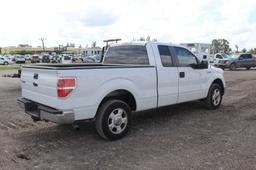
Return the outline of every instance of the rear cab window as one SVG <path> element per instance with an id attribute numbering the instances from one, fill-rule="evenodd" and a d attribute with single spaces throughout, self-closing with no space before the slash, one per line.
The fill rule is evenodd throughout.
<path id="1" fill-rule="evenodd" d="M 171 53 L 169 47 L 164 45 L 158 45 L 158 49 L 161 60 L 163 67 L 170 67 L 174 66 L 174 65 Z"/>
<path id="2" fill-rule="evenodd" d="M 105 56 L 104 63 L 105 64 L 118 64 L 137 65 L 149 65 L 149 60 L 147 52 L 146 47 L 142 45 L 119 45 L 121 46 L 117 46 L 109 47 L 109 48 Z"/>

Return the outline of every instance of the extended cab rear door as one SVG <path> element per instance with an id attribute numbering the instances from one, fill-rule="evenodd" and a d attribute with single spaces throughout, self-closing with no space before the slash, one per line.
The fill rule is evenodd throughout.
<path id="1" fill-rule="evenodd" d="M 155 45 L 154 48 L 155 57 L 157 68 L 157 72 L 158 82 L 157 80 L 158 86 L 158 106 L 164 106 L 174 104 L 176 104 L 178 99 L 178 69 L 175 63 L 175 61 L 172 53 L 170 49 L 172 47 L 165 45 Z"/>

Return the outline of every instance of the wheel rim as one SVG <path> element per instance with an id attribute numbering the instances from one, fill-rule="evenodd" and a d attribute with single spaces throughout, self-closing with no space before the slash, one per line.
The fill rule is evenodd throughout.
<path id="1" fill-rule="evenodd" d="M 221 94 L 219 89 L 214 89 L 212 97 L 212 102 L 214 106 L 220 105 L 219 104 L 221 100 Z"/>
<path id="2" fill-rule="evenodd" d="M 108 120 L 108 126 L 110 131 L 114 134 L 118 134 L 122 133 L 125 129 L 127 125 L 128 121 L 128 118 L 127 113 L 124 109 L 120 108 L 118 108 L 114 110 L 110 113 Z"/>

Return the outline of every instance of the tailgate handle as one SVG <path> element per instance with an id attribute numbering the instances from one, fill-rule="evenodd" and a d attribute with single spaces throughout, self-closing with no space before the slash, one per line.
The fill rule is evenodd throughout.
<path id="1" fill-rule="evenodd" d="M 37 83 L 33 82 L 33 86 L 37 87 L 39 85 Z"/>
<path id="2" fill-rule="evenodd" d="M 38 79 L 38 75 L 39 77 L 38 73 L 34 73 L 34 74 L 33 78 L 36 79 Z"/>

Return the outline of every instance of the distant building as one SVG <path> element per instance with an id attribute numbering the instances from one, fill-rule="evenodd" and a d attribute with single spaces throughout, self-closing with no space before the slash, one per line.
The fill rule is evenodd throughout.
<path id="1" fill-rule="evenodd" d="M 85 56 L 100 55 L 102 55 L 102 49 L 99 47 L 89 47 L 82 49 L 82 55 Z"/>
<path id="2" fill-rule="evenodd" d="M 18 47 L 25 48 L 31 48 L 33 46 L 26 44 L 19 44 Z"/>

